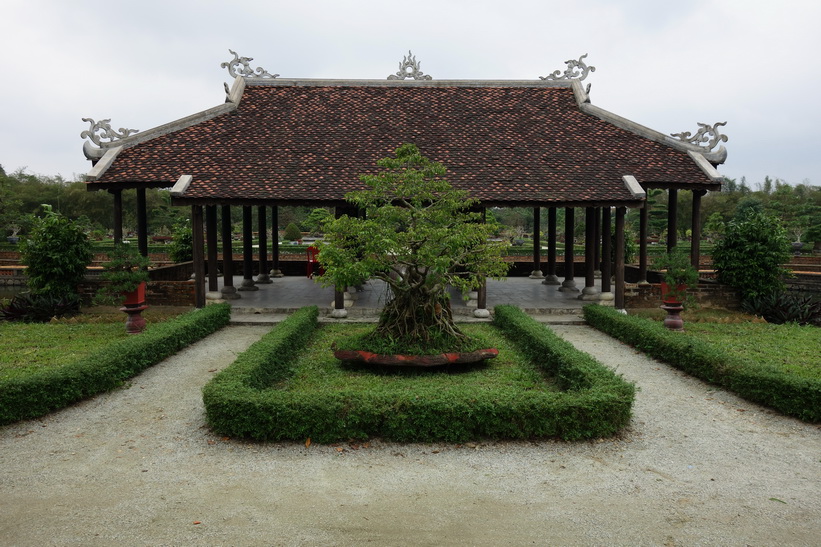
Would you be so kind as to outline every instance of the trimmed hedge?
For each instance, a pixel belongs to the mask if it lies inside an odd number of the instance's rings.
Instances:
[[[586,306],[584,310],[584,316],[589,325],[640,350],[654,358],[669,364],[705,381],[721,386],[750,401],[771,407],[782,413],[809,422],[821,422],[821,382],[788,374],[776,367],[762,368],[726,352],[720,347],[685,333],[669,331],[660,323],[633,316],[621,314],[610,308],[599,306]]]
[[[84,399],[120,386],[124,381],[226,325],[230,320],[230,305],[218,304],[189,312],[171,320],[149,326],[143,333],[115,342],[101,350],[78,361],[61,366],[45,369],[39,373],[0,380],[0,425],[26,419],[36,418]]]
[[[316,325],[316,308],[301,309],[239,356],[235,362],[212,379],[202,390],[208,423],[219,434],[263,440],[303,440],[309,438],[319,443],[376,436],[399,442],[463,441],[478,438],[514,438],[559,437],[570,440],[612,435],[625,425],[630,417],[634,388],[588,356],[565,346],[553,348],[565,343],[517,309],[496,311],[497,317],[505,315],[507,328],[530,332],[529,337],[545,340],[541,342],[527,342],[528,335],[520,336],[527,347],[545,349],[552,357],[534,356],[546,370],[560,370],[560,382],[570,388],[565,391],[512,389],[508,386],[495,386],[480,390],[436,388],[410,390],[360,390],[348,389],[304,392],[286,389],[296,354],[305,346]]]

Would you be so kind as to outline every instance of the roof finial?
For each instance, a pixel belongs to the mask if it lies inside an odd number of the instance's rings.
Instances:
[[[705,123],[697,122],[699,129],[693,136],[689,131],[672,134],[670,135],[684,142],[695,145],[710,151],[721,142],[727,142],[728,136],[721,134],[718,128],[727,124],[727,122],[716,122],[712,127]],[[706,147],[701,145],[706,143]]]
[[[133,129],[119,128],[119,132],[111,128],[110,119],[104,119],[96,122],[91,118],[82,118],[82,121],[90,123],[90,128],[83,131],[80,135],[83,139],[87,138],[93,142],[97,147],[102,146],[102,140],[106,139],[110,142],[128,137],[132,134],[136,133],[140,130]]]
[[[547,76],[539,77],[542,80],[572,80],[576,79],[580,81],[585,79],[589,73],[595,71],[595,67],[587,65],[584,61],[588,54],[584,54],[577,60],[569,60],[565,61],[567,68],[563,73],[559,70],[557,70]]]
[[[404,57],[403,61],[399,63],[399,71],[396,73],[388,76],[387,80],[403,80],[409,78],[416,80],[432,80],[432,77],[423,73],[420,69],[420,64],[410,50],[408,56]]]
[[[261,67],[257,67],[255,72],[250,66],[250,62],[254,58],[246,57],[239,57],[237,53],[229,49],[228,52],[234,55],[234,59],[220,64],[221,68],[227,68],[231,77],[236,78],[238,75],[248,79],[263,78],[277,78],[280,74],[271,74]],[[243,67],[238,72],[234,69],[240,65]]]

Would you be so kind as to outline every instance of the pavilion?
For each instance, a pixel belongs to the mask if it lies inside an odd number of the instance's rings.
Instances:
[[[533,209],[534,225],[538,227],[542,208],[548,209],[547,270],[542,272],[538,228],[535,233],[533,278],[590,301],[614,299],[616,308],[624,309],[624,216],[627,208],[640,208],[640,276],[647,278],[647,189],[668,189],[668,211],[675,212],[678,190],[693,191],[692,259],[697,265],[700,235],[700,199],[707,191],[720,189],[722,176],[715,170],[727,157],[719,127],[702,124],[697,132],[665,135],[590,104],[590,87],[581,83],[595,68],[584,63],[586,55],[566,62],[567,68],[533,80],[435,80],[423,73],[411,52],[385,80],[286,79],[249,65],[251,59],[230,51],[234,58],[222,64],[234,81],[225,85],[226,103],[146,131],[112,130],[108,120],[90,120],[83,152],[94,165],[85,178],[89,190],[107,190],[114,197],[115,241],[122,238],[122,191],[137,191],[138,242],[142,254],[147,254],[146,188],[171,188],[172,204],[191,207],[197,306],[203,306],[207,297],[238,298],[232,279],[233,268],[230,206],[242,206],[244,272],[241,290],[253,290],[256,284],[269,282],[269,265],[278,272],[278,237],[272,237],[270,265],[267,236],[269,209],[275,231],[279,205],[331,206],[338,215],[356,213],[344,199],[346,192],[363,187],[358,175],[375,171],[377,161],[407,142],[416,144],[425,156],[446,166],[450,183],[478,199],[482,207],[525,207]],[[583,288],[578,288],[574,276],[572,239],[575,208],[585,209],[585,271]],[[556,254],[556,211],[565,208],[564,281],[558,281]],[[253,209],[256,208],[260,244],[258,277],[252,278]],[[217,291],[218,238],[222,238],[225,285]],[[674,247],[678,221],[674,213],[668,217],[668,248]],[[611,223],[615,223],[615,263],[600,258],[611,256]],[[594,276],[601,269],[601,290],[594,286]],[[487,307],[483,291],[479,291],[479,309]],[[338,291],[335,308],[343,308],[342,292]],[[217,207],[222,207],[222,225],[217,227]]]

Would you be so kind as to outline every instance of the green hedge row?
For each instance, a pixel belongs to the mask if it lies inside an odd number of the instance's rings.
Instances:
[[[601,365],[571,347],[551,348],[565,343],[515,308],[496,312],[507,317],[508,328],[529,332],[531,337],[550,341],[528,344],[533,348],[541,347],[552,356],[536,355],[535,361],[560,372],[560,382],[570,387],[566,391],[513,389],[506,386],[495,386],[480,390],[453,390],[442,388],[347,390],[303,392],[285,389],[295,356],[306,343],[317,321],[314,308],[300,310],[239,356],[237,360],[205,386],[203,395],[208,423],[219,434],[263,440],[302,440],[309,438],[319,443],[376,436],[400,442],[462,441],[479,438],[516,438],[559,437],[570,440],[612,435],[625,425],[630,417],[634,388]]]
[[[771,407],[785,414],[809,422],[821,422],[821,382],[788,374],[775,367],[764,369],[759,365],[754,366],[735,356],[726,352],[720,347],[684,333],[670,331],[660,323],[637,317],[621,314],[612,309],[599,306],[586,306],[583,312],[588,324],[640,350],[654,358],[667,363],[705,381],[721,386],[750,401]]]
[[[73,363],[47,369],[39,373],[0,380],[0,424],[38,417],[99,393],[113,389],[138,373],[224,326],[230,321],[230,305],[218,304],[189,312],[171,320],[149,326],[143,333],[118,341],[93,354]]]

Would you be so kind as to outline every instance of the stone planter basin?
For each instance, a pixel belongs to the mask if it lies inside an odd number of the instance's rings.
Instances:
[[[391,355],[379,354],[358,350],[334,350],[334,356],[341,361],[369,364],[383,366],[416,367],[431,367],[455,364],[470,364],[497,357],[498,349],[491,348],[462,353],[445,353],[434,355]]]

